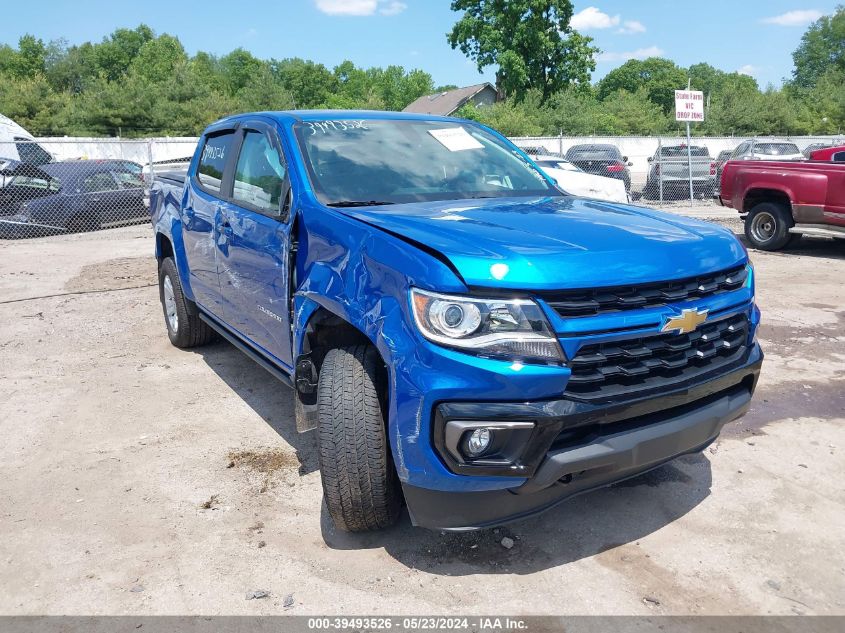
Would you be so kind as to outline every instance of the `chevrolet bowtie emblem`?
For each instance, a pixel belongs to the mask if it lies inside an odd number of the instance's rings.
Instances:
[[[674,332],[678,334],[684,334],[694,331],[698,326],[707,320],[708,310],[699,311],[694,309],[682,310],[681,315],[668,317],[661,330],[663,332]]]

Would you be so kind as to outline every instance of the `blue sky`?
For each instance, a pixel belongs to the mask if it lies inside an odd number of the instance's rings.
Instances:
[[[141,0],[133,3],[98,0],[79,2],[6,2],[0,27],[0,42],[14,45],[22,34],[31,33],[45,40],[64,37],[71,43],[97,41],[117,27],[133,27],[143,21],[158,31],[177,35],[190,53],[203,50],[222,55],[241,45],[260,58],[304,57],[332,66],[347,58],[362,66],[398,65],[430,71],[436,83],[468,85],[494,77],[491,69],[481,76],[459,51],[452,51],[444,38],[458,15],[449,10],[449,0],[286,0],[239,2]],[[576,23],[602,50],[594,81],[629,58],[659,54],[684,66],[703,61],[727,71],[741,70],[753,75],[763,87],[770,83],[777,85],[792,72],[792,54],[809,22],[820,14],[832,12],[841,0],[715,0],[691,2],[672,0],[593,0],[575,3]]]

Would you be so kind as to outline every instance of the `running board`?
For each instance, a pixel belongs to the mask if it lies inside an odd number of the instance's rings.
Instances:
[[[804,225],[797,225],[789,229],[789,233],[794,234],[798,234],[816,237],[845,238],[845,227],[841,227],[834,225],[817,225],[808,224]]]
[[[202,312],[199,312],[199,317],[222,337],[252,359],[286,386],[293,390],[295,388],[289,376],[282,371],[272,363],[264,356],[218,323],[214,318],[209,316]]]

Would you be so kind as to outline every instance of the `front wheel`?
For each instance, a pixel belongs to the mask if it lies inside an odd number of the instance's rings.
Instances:
[[[788,230],[794,226],[794,221],[788,211],[779,204],[771,202],[762,202],[752,208],[745,220],[745,235],[752,246],[760,250],[773,251],[783,249],[790,241],[792,236]]]
[[[401,509],[401,494],[399,482],[390,455],[384,412],[386,404],[385,369],[377,351],[372,345],[357,345],[329,350],[320,369],[317,392],[319,460],[325,501],[331,518],[338,529],[353,532],[371,531],[385,528],[395,523]]]

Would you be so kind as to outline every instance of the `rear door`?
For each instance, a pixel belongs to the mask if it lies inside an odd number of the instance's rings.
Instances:
[[[196,302],[213,315],[222,317],[222,304],[216,256],[217,250],[216,244],[219,234],[218,228],[223,198],[227,197],[231,189],[232,150],[236,132],[233,127],[212,130],[201,141],[202,145],[195,169],[191,176],[181,207],[182,234],[189,272],[190,285]]]
[[[145,185],[140,173],[127,170],[119,166],[113,169],[112,174],[118,184],[120,194],[118,202],[118,211],[124,223],[150,219],[149,212],[145,202]]]
[[[242,124],[237,133],[235,165],[231,198],[222,208],[221,223],[224,228],[217,244],[224,320],[250,341],[289,368],[292,364],[289,293],[289,193],[290,189],[285,157],[280,137],[273,126],[258,120]]]
[[[105,170],[87,174],[83,179],[82,194],[78,200],[77,223],[84,230],[93,230],[116,225],[122,223],[122,214],[120,210],[120,193],[118,184],[110,172]]]

